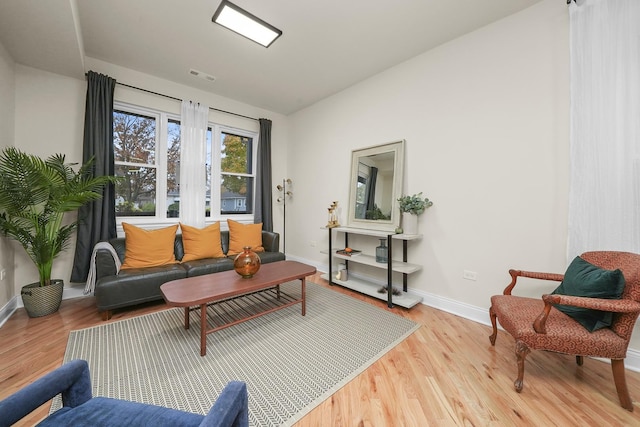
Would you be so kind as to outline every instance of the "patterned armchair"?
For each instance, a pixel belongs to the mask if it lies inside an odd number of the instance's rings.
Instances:
[[[584,356],[610,358],[614,380],[621,406],[633,412],[633,405],[626,385],[624,359],[636,320],[640,312],[640,255],[626,252],[586,252],[579,257],[596,266],[606,270],[620,269],[626,282],[621,299],[607,299],[549,294],[543,295],[541,299],[521,297],[511,295],[518,277],[523,277],[561,282],[564,278],[564,274],[541,273],[513,270],[509,271],[513,281],[505,288],[502,295],[496,295],[491,298],[490,318],[494,329],[489,341],[494,345],[497,335],[496,318],[505,330],[514,337],[518,371],[518,376],[514,383],[517,392],[522,391],[525,359],[531,349],[557,352],[576,356],[577,365],[582,365]],[[590,332],[575,320],[553,306],[557,304],[613,312],[611,326]]]

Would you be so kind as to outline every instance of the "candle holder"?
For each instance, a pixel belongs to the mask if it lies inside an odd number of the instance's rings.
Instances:
[[[336,209],[337,211],[338,202],[334,201],[330,206],[328,209],[328,222],[326,226],[326,228],[330,228],[339,227],[340,225],[338,221],[337,214]]]

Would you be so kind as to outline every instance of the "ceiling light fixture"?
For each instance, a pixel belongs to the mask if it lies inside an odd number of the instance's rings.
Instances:
[[[278,29],[227,0],[223,0],[212,17],[212,21],[229,29],[245,37],[268,48],[276,39],[282,35],[282,31]]]

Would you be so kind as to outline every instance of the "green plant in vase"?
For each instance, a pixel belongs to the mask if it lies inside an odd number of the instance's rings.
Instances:
[[[427,209],[433,205],[433,202],[427,198],[422,197],[422,192],[410,196],[408,195],[403,196],[398,199],[400,212],[402,213],[402,229],[396,231],[404,232],[406,234],[417,234],[417,218]]]
[[[51,280],[51,273],[54,259],[68,247],[71,238],[78,225],[78,220],[63,224],[64,215],[68,212],[75,211],[87,202],[101,198],[99,191],[103,186],[116,181],[116,177],[108,176],[92,177],[93,161],[89,161],[80,167],[77,172],[73,168],[74,164],[65,162],[65,155],[56,154],[44,159],[34,155],[27,154],[13,147],[9,147],[0,151],[0,231],[6,236],[17,241],[24,249],[38,270],[39,282],[23,287],[22,294],[23,299],[42,293],[36,289],[54,286],[59,289],[54,292],[56,298],[62,296],[62,280]],[[56,312],[59,306],[59,300],[56,307],[53,302],[51,312]],[[50,314],[47,309],[44,314],[28,314],[33,317]]]

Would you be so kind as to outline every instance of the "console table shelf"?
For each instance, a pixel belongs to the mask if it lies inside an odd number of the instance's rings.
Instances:
[[[380,263],[375,261],[375,256],[360,254],[356,256],[347,256],[335,253],[337,252],[333,249],[334,257],[345,260],[367,265],[383,269],[388,269],[387,263]],[[396,272],[408,274],[418,271],[423,267],[419,265],[407,263],[405,262],[392,260],[392,270]]]
[[[329,228],[329,250],[321,252],[329,254],[329,273],[322,276],[332,284],[337,284],[376,298],[387,301],[389,307],[397,305],[407,308],[411,308],[422,301],[421,297],[412,296],[407,293],[407,276],[421,269],[422,265],[407,263],[407,241],[422,239],[422,235],[413,235],[397,234],[376,230],[371,230],[347,227]],[[355,234],[374,237],[378,239],[386,238],[388,246],[388,261],[384,263],[376,262],[376,257],[362,253],[350,256],[339,254],[333,247],[333,232],[344,233],[345,246],[348,246],[349,234]],[[387,274],[387,292],[378,292],[383,286],[365,278],[355,278],[351,277],[346,281],[335,279],[336,272],[333,267],[334,263],[334,258],[338,260],[344,260],[348,271],[348,263],[355,263],[386,270]],[[400,295],[392,295],[393,272],[402,274],[402,290]],[[402,260],[393,259],[393,251],[396,243],[402,243]]]
[[[377,291],[383,286],[379,285],[375,285],[365,280],[355,279],[350,279],[346,281],[342,281],[335,278],[335,276],[330,280],[327,274],[322,274],[321,277],[335,284],[354,290],[358,292],[384,301],[388,301],[388,296],[386,292],[382,293]],[[407,308],[411,308],[422,301],[422,298],[412,296],[402,291],[401,295],[392,295],[392,304]]]

